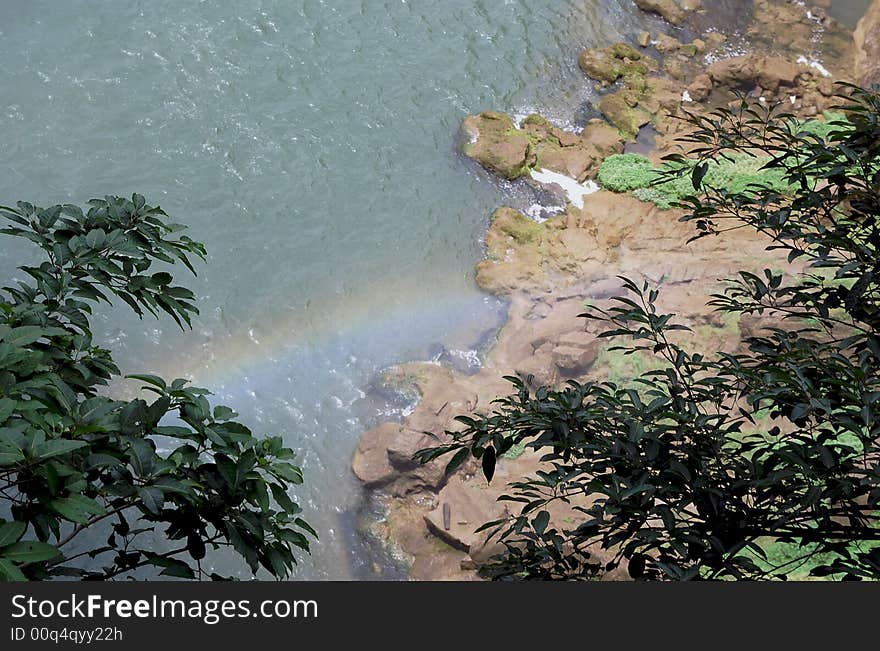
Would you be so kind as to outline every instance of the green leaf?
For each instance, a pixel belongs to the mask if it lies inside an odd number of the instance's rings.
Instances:
[[[67,519],[76,523],[83,524],[87,523],[91,516],[103,515],[106,511],[98,502],[83,495],[71,495],[70,497],[55,499],[49,503],[52,509]]]
[[[466,448],[462,448],[454,455],[445,468],[445,475],[448,476],[455,472],[467,459],[471,452]]]
[[[275,463],[270,466],[270,471],[280,478],[295,484],[303,484],[303,478],[302,471],[297,467],[290,464],[282,463]]]
[[[157,387],[163,391],[167,390],[167,386],[164,380],[160,377],[154,375],[142,374],[132,374],[124,376],[128,379],[138,380]]]
[[[44,459],[69,453],[73,451],[87,446],[87,442],[62,439],[53,439],[44,442],[34,450],[34,455],[39,459]]]
[[[550,516],[549,512],[541,510],[537,515],[532,521],[532,526],[535,531],[539,536],[543,534],[549,524]]]
[[[138,488],[137,493],[147,511],[154,515],[160,515],[164,503],[164,495],[161,489],[152,486]]]
[[[4,581],[27,581],[27,577],[10,561],[0,555],[0,578]]]
[[[26,523],[17,521],[8,522],[4,522],[0,523],[0,548],[8,546],[18,541],[26,531],[27,525]]]
[[[297,525],[308,532],[317,539],[318,535],[316,531],[305,521],[301,518],[296,518],[294,521]]]
[[[36,541],[20,541],[2,550],[2,557],[10,561],[17,563],[27,563],[47,561],[60,555],[58,549],[47,543]]]

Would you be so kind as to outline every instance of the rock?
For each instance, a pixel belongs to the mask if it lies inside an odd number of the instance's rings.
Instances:
[[[635,138],[640,128],[651,121],[651,116],[645,111],[637,108],[637,102],[633,103],[628,93],[622,91],[603,96],[600,100],[599,105],[600,110],[610,123],[617,127],[624,137],[631,140]]]
[[[394,423],[386,423],[366,432],[362,435],[355,451],[352,463],[352,471],[365,486],[372,488],[389,483],[397,474],[388,457],[388,448],[401,431],[401,425]]]
[[[413,458],[416,452],[431,445],[435,442],[427,435],[408,429],[401,428],[392,439],[388,442],[387,455],[391,465],[401,471],[412,470],[419,466],[418,462]]]
[[[603,159],[613,154],[622,153],[624,150],[624,141],[617,130],[604,120],[598,119],[591,119],[580,134],[581,139],[587,141],[598,153],[599,157]]]
[[[873,84],[880,83],[880,0],[874,0],[865,14],[860,20],[854,33],[854,39],[856,48],[855,59],[855,71],[856,77],[861,86],[868,88]]]
[[[713,88],[713,83],[711,77],[707,74],[699,74],[688,87],[688,92],[692,100],[696,102],[702,102],[710,96]]]
[[[715,86],[723,86],[733,89],[741,88],[745,85],[757,85],[774,94],[781,85],[790,87],[796,85],[797,79],[803,69],[796,64],[782,57],[753,54],[748,54],[717,61],[710,65],[707,71]]]
[[[638,34],[637,41],[641,48],[647,48],[651,41],[651,34],[647,31],[643,31]]]
[[[436,508],[425,515],[425,522],[430,531],[450,545],[465,552],[469,551],[472,545],[485,542],[485,534],[475,534],[475,530],[487,522],[499,519],[505,514],[504,506],[496,500],[504,488],[491,488],[482,480],[463,481],[457,478],[448,483],[438,494],[438,504]]]
[[[635,0],[637,6],[645,12],[652,13],[659,15],[668,22],[677,26],[682,24],[685,19],[685,11],[673,0]]]
[[[594,175],[601,158],[596,148],[577,134],[569,132],[557,127],[541,116],[532,114],[523,121],[523,131],[530,137],[533,162],[530,164],[537,170],[546,169],[561,173],[580,182]]]
[[[462,129],[469,139],[463,146],[464,153],[490,170],[510,180],[529,176],[532,169],[544,169],[560,173],[581,182],[594,176],[603,156],[601,149],[607,143],[608,137],[605,133],[605,142],[594,143],[580,135],[557,127],[538,114],[531,114],[522,121],[522,128],[517,128],[512,117],[506,114],[492,111],[466,117]]]
[[[657,35],[657,50],[662,53],[666,54],[677,51],[682,47],[682,43],[677,39],[671,36],[662,33]]]
[[[494,111],[487,111],[477,115],[469,116],[464,120],[462,128],[468,139],[463,145],[463,152],[487,168],[510,180],[516,179],[527,174],[529,169],[530,141],[527,135],[518,129],[509,115]]]
[[[620,78],[636,74],[645,75],[649,70],[649,59],[629,44],[621,42],[603,49],[586,49],[580,53],[578,61],[581,70],[594,80],[609,84],[613,83]]]
[[[555,365],[560,371],[566,375],[574,377],[583,375],[595,362],[598,356],[599,348],[598,344],[594,341],[586,347],[567,345],[561,345],[554,348],[552,352],[552,358]]]

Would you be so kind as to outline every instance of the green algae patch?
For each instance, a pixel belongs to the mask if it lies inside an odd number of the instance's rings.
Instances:
[[[648,158],[639,154],[619,154],[607,157],[600,166],[597,177],[603,188],[617,193],[629,193],[643,201],[653,203],[663,209],[670,209],[694,192],[691,176],[692,167],[671,163],[656,165]],[[703,182],[706,186],[723,190],[732,194],[747,194],[752,189],[759,187],[785,193],[790,188],[781,169],[767,168],[772,158],[745,154],[739,154],[726,158],[710,161]],[[792,131],[800,137],[814,136],[827,141],[846,129],[847,122],[843,114],[828,112],[820,119],[815,119],[793,125]]]
[[[511,238],[516,242],[521,243],[529,243],[539,241],[542,236],[543,227],[538,223],[512,209],[499,209],[493,219],[493,221],[500,233]]]

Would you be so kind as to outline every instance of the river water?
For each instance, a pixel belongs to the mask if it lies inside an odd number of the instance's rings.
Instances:
[[[527,202],[520,189],[503,186],[467,162],[454,150],[458,128],[465,114],[492,108],[518,113],[539,109],[561,123],[575,123],[590,116],[591,90],[575,66],[580,47],[607,44],[657,22],[638,13],[630,0],[367,0],[113,1],[3,0],[0,9],[0,204],[26,200],[43,205],[139,191],[208,246],[209,261],[189,283],[199,295],[202,313],[191,332],[181,333],[168,319],[139,321],[123,309],[102,310],[96,317],[96,334],[113,349],[123,371],[189,377],[238,411],[257,432],[281,433],[299,453],[307,483],[295,493],[321,537],[312,558],[299,565],[298,579],[393,578],[400,575],[373,552],[354,526],[364,497],[348,466],[360,433],[379,422],[398,416],[405,407],[372,390],[382,369],[396,362],[444,355],[464,367],[473,364],[503,317],[504,306],[475,288],[472,269],[482,255],[480,239],[492,210],[504,202]],[[19,241],[0,239],[0,275],[5,282],[31,253]]]

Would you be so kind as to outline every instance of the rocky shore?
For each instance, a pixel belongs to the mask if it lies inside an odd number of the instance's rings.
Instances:
[[[834,104],[832,80],[880,81],[880,0],[876,0],[853,34],[826,13],[831,1],[815,0],[818,6],[782,0],[744,0],[734,3],[746,12],[740,36],[712,22],[727,0],[635,0],[640,9],[661,16],[668,24],[659,32],[632,34],[628,42],[583,51],[578,59],[586,81],[599,89],[601,115],[576,132],[564,130],[537,114],[518,122],[505,112],[489,111],[468,117],[463,124],[465,154],[499,177],[536,185],[558,201],[536,219],[507,206],[496,210],[485,238],[487,257],[476,268],[478,286],[509,301],[509,317],[477,374],[467,375],[437,363],[408,363],[389,370],[382,379],[388,388],[418,395],[418,403],[405,422],[385,423],[363,434],[351,468],[383,508],[385,517],[365,524],[366,532],[393,548],[406,560],[412,580],[476,580],[475,567],[496,551],[498,544],[472,532],[483,523],[504,516],[504,504],[496,501],[508,482],[533,473],[540,465],[530,451],[500,459],[491,485],[470,465],[445,478],[445,459],[421,467],[411,459],[416,450],[432,445],[446,431],[456,429],[455,416],[491,410],[492,400],[510,391],[503,375],[533,376],[536,384],[556,384],[569,379],[612,379],[619,382],[651,365],[651,358],[622,358],[596,337],[598,330],[578,317],[586,301],[601,304],[620,292],[619,274],[646,280],[661,288],[661,305],[693,329],[694,344],[707,351],[735,349],[742,334],[758,326],[752,321],[728,322],[705,307],[706,296],[740,268],[781,267],[755,235],[737,232],[687,245],[693,227],[679,222],[680,212],[598,188],[595,181],[600,165],[608,156],[637,148],[654,160],[680,149],[683,111],[701,113],[731,102],[735,90],[769,106],[780,101],[803,119],[819,116]],[[574,515],[561,510],[550,515],[563,524]]]

